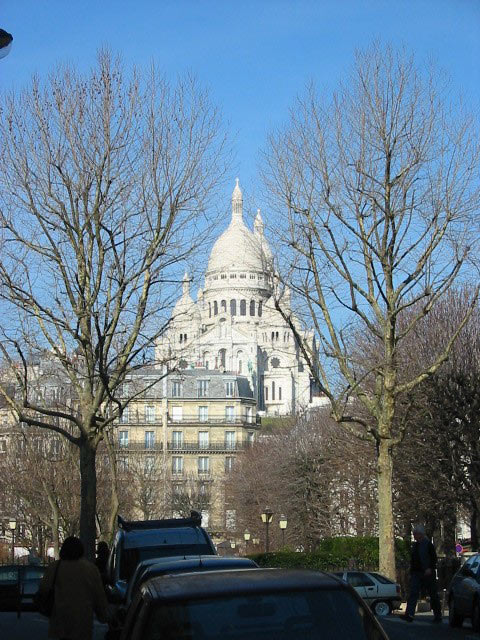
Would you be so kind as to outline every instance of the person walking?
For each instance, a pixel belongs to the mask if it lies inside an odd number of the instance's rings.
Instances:
[[[408,622],[412,622],[414,618],[417,603],[422,589],[424,589],[428,592],[430,599],[430,604],[434,614],[433,622],[438,623],[442,622],[441,604],[438,593],[436,574],[437,555],[433,544],[426,536],[424,525],[416,525],[413,530],[413,536],[415,541],[412,546],[410,569],[410,576],[409,595],[407,601],[406,611],[402,619]]]
[[[107,622],[107,601],[99,571],[95,565],[84,558],[84,548],[80,539],[74,536],[70,536],[63,542],[60,552],[60,559],[49,566],[43,578],[39,588],[39,598],[46,597],[50,589],[54,583],[54,603],[49,625],[48,637],[63,640],[91,640],[93,633],[93,621],[94,613],[100,622]]]
[[[100,541],[97,545],[97,553],[95,561],[95,564],[99,570],[103,583],[106,584],[107,580],[107,570],[109,555],[109,549],[108,544],[104,541]]]

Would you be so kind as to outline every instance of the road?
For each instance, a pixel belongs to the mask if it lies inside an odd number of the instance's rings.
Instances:
[[[465,622],[465,628],[459,629],[450,628],[445,617],[441,625],[431,624],[432,614],[422,614],[417,616],[413,623],[407,623],[402,620],[399,615],[392,615],[380,620],[390,639],[391,640],[479,640],[479,636],[474,634],[469,624]],[[0,640],[47,640],[48,621],[37,613],[22,613],[21,619],[17,619],[16,614],[8,612],[0,612]],[[106,626],[95,623],[93,640],[103,640],[106,630]]]
[[[470,624],[466,621],[463,628],[459,629],[453,629],[448,624],[448,618],[444,617],[442,624],[432,624],[433,617],[432,613],[416,614],[415,620],[410,624],[401,619],[401,614],[394,614],[386,617],[379,620],[388,635],[390,640],[479,640],[479,636],[473,632]]]
[[[47,640],[48,636],[48,620],[37,613],[33,612],[23,612],[19,620],[14,612],[0,612],[0,640]],[[108,626],[95,623],[93,640],[103,640]]]

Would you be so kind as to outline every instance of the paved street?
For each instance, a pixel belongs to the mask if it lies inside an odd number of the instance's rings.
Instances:
[[[452,629],[448,624],[448,618],[444,617],[442,624],[432,624],[433,616],[431,613],[419,614],[416,615],[414,622],[408,623],[401,619],[401,612],[379,620],[391,640],[478,640],[478,636],[474,634],[469,623],[465,621],[463,629]]]
[[[29,612],[23,613],[18,620],[16,613],[6,612],[0,612],[0,640],[47,640],[48,620],[37,613]],[[107,626],[96,623],[94,631],[93,640],[103,640]]]

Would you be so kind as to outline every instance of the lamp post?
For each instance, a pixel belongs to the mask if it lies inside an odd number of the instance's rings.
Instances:
[[[251,537],[251,535],[248,529],[245,529],[244,535],[245,545],[245,551],[247,554],[248,550],[248,543]]]
[[[230,543],[231,549],[234,550],[235,550],[236,546],[236,542],[235,540],[231,540]]]
[[[281,530],[282,536],[282,547],[285,547],[285,529],[286,531],[288,520],[287,522],[287,517],[281,514],[279,522],[279,526]]]
[[[255,546],[259,545],[260,541],[261,540],[257,537],[254,537],[252,540],[253,545]]]
[[[273,517],[273,512],[267,506],[262,513],[261,516],[262,521],[265,525],[266,530],[265,551],[267,554],[269,551],[269,526],[272,521]]]
[[[12,563],[14,563],[15,551],[15,532],[17,524],[16,520],[14,519],[10,519],[8,523],[12,538],[12,547],[11,551],[12,559]]]

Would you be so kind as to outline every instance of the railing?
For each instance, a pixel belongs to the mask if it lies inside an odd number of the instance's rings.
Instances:
[[[176,417],[168,414],[168,423],[191,423],[214,424],[243,425],[249,425],[254,426],[259,424],[255,416],[249,417],[245,416],[241,417],[236,416],[232,417],[222,416],[214,416],[200,417],[198,414],[194,415],[184,415]]]
[[[195,451],[203,452],[214,451],[238,451],[245,450],[251,446],[249,442],[236,442],[232,443],[226,442],[212,442],[207,444],[195,442],[167,442],[167,451],[188,451],[186,452]]]
[[[250,448],[254,444],[247,441],[241,442],[210,442],[207,444],[196,442],[168,442],[166,450],[174,452],[193,452],[224,451],[242,451]],[[143,442],[133,442],[126,444],[117,444],[116,449],[116,453],[138,452],[151,453],[165,450],[162,442],[158,442],[151,445],[147,445]]]

